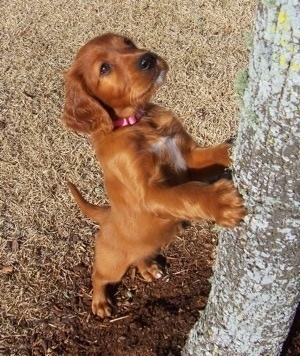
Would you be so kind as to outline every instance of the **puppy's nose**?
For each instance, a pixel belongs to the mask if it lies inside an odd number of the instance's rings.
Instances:
[[[151,52],[147,52],[140,57],[138,62],[138,66],[141,71],[145,71],[153,69],[155,66],[157,61],[157,57],[152,53]]]

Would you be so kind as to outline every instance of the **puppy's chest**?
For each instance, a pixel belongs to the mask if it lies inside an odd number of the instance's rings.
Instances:
[[[154,156],[159,161],[161,166],[168,166],[177,172],[187,171],[187,165],[180,148],[176,136],[162,136],[152,144],[150,149]]]

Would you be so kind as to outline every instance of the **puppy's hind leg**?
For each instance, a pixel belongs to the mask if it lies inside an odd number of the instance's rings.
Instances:
[[[110,317],[112,312],[113,305],[111,301],[107,295],[107,287],[109,283],[108,281],[104,279],[102,275],[96,270],[95,269],[92,275],[93,292],[92,303],[92,310],[93,314],[98,316],[101,318]]]
[[[125,268],[118,271],[114,271],[111,273],[104,275],[101,270],[99,271],[98,267],[94,265],[94,271],[92,275],[93,294],[92,299],[92,312],[101,318],[110,317],[112,313],[113,308],[113,304],[107,293],[107,289],[110,284],[114,284],[118,283],[126,272],[128,268]]]
[[[126,272],[129,266],[126,256],[123,252],[111,244],[109,240],[102,238],[101,233],[103,232],[98,232],[95,243],[95,259],[93,267],[92,282],[93,287],[92,308],[93,313],[101,318],[103,318],[111,316],[113,304],[107,292],[108,285],[119,283]],[[105,226],[103,230],[105,230]]]

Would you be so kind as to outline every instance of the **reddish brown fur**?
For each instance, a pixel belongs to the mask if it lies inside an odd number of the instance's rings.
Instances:
[[[94,267],[92,276],[93,286],[92,311],[102,318],[111,315],[111,303],[106,294],[106,284],[119,282],[130,265],[136,265],[144,278],[148,281],[161,277],[161,269],[153,259],[161,246],[172,240],[183,220],[196,220],[207,219],[215,221],[222,226],[233,227],[239,224],[245,213],[242,200],[231,181],[220,180],[213,184],[207,184],[208,178],[217,172],[223,171],[230,163],[228,152],[230,144],[223,144],[208,148],[200,148],[187,133],[172,112],[160,107],[149,103],[150,97],[162,83],[168,68],[164,60],[155,55],[151,54],[155,61],[149,67],[141,60],[147,58],[147,51],[139,49],[122,36],[107,34],[94,39],[81,48],[70,70],[66,75],[66,99],[63,118],[69,128],[89,133],[104,174],[105,187],[112,206],[95,206],[85,201],[73,184],[69,183],[70,190],[83,212],[101,225],[101,230],[96,234]],[[128,117],[134,114],[142,108],[145,114],[136,125],[113,129],[113,121],[121,117]],[[110,69],[107,73],[101,73],[108,65]]]

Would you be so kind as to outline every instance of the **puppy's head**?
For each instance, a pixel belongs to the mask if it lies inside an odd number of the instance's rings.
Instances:
[[[143,49],[138,49],[130,39],[119,35],[107,34],[93,39],[80,49],[71,68],[65,75],[66,85],[66,95],[63,119],[68,127],[77,130],[90,133],[96,130],[101,130],[105,133],[112,131],[113,127],[113,121],[121,117],[127,117],[135,115],[137,111],[145,106],[156,89],[164,82],[168,67],[165,61],[155,54]]]

